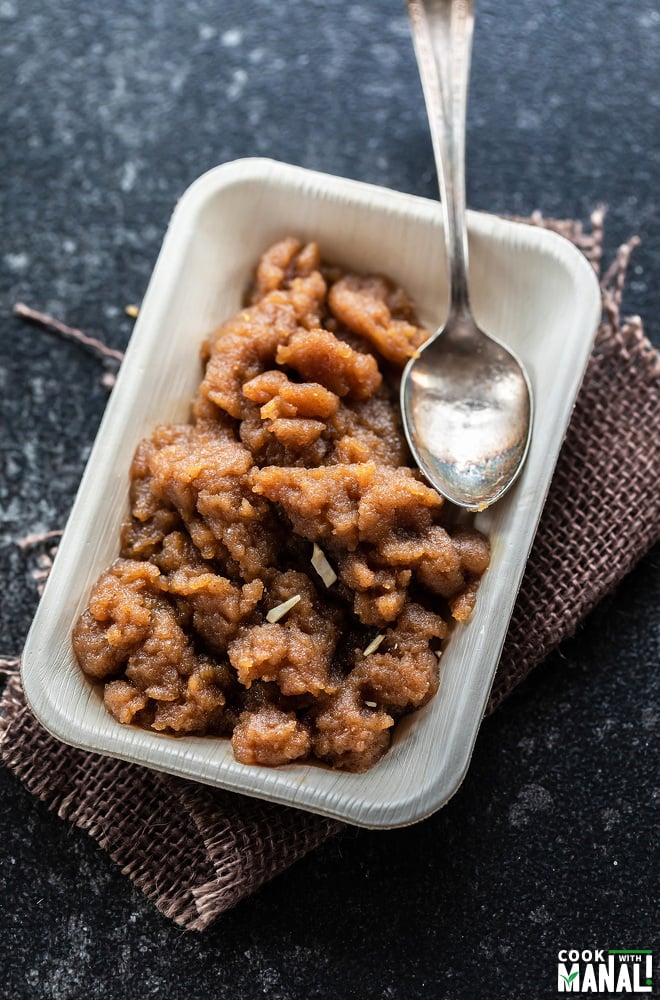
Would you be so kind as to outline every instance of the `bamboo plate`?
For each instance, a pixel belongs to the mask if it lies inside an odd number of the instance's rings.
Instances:
[[[477,321],[520,355],[531,378],[536,407],[530,452],[522,475],[505,499],[476,518],[476,525],[490,536],[493,556],[470,621],[455,630],[443,656],[439,694],[423,709],[398,723],[391,749],[369,773],[355,775],[303,763],[272,769],[236,763],[228,740],[215,737],[172,737],[118,724],[104,709],[100,691],[81,673],[71,649],[71,630],[98,575],[118,555],[120,522],[128,515],[128,472],[135,445],[160,422],[185,421],[200,378],[198,351],[203,337],[238,309],[252,269],[266,246],[287,234],[318,241],[324,258],[360,271],[384,271],[412,295],[422,321],[435,330],[446,312],[445,261],[439,204],[403,194],[262,159],[246,159],[220,166],[203,175],[185,193],[175,210],[23,654],[23,684],[31,708],[49,732],[67,743],[188,778],[374,828],[393,827],[415,822],[442,806],[458,788],[466,772],[547,490],[591,348],[600,313],[600,296],[594,272],[579,251],[565,239],[546,230],[475,213],[469,215],[472,300]]]

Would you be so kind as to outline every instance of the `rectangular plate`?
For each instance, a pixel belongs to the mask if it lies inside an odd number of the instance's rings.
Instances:
[[[600,296],[593,270],[573,245],[549,231],[471,212],[470,216],[471,292],[477,321],[517,353],[527,367],[536,402],[531,446],[524,471],[507,497],[475,520],[490,537],[493,556],[470,621],[456,629],[443,656],[440,692],[425,708],[398,723],[390,751],[372,770],[359,776],[301,763],[273,769],[236,763],[228,740],[214,737],[172,737],[118,724],[104,709],[101,694],[83,675],[72,653],[71,630],[99,573],[118,555],[120,523],[128,514],[128,472],[134,448],[158,423],[188,420],[190,402],[200,381],[199,348],[202,338],[237,310],[255,262],[270,243],[288,234],[319,242],[323,258],[355,270],[387,273],[412,295],[422,321],[435,330],[446,312],[446,267],[439,205],[422,199],[265,160],[247,158],[215,168],[198,179],[181,199],[174,213],[24,652],[23,681],[29,705],[47,730],[65,742],[189,778],[375,828],[410,824],[437,810],[456,791],[466,772],[533,538],[600,316]]]

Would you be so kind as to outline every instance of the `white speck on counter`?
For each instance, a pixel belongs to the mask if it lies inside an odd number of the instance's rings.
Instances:
[[[509,821],[513,827],[523,827],[529,822],[529,818],[532,814],[550,810],[554,804],[552,796],[546,788],[538,784],[528,784],[521,788],[517,800],[509,809]]]
[[[190,73],[190,68],[186,65],[182,65],[175,68],[172,72],[169,79],[169,88],[172,93],[177,94],[181,92]]]
[[[137,165],[132,161],[126,161],[123,166],[120,179],[120,189],[125,192],[130,192],[133,188],[137,175]]]
[[[22,273],[26,271],[30,263],[30,259],[28,254],[23,252],[17,253],[8,253],[4,255],[4,261],[9,270],[15,273]]]
[[[529,130],[537,130],[541,128],[542,124],[542,119],[539,113],[530,109],[519,109],[516,118],[516,127],[522,131]]]
[[[660,11],[655,10],[643,13],[639,16],[638,21],[639,26],[644,29],[648,29],[660,26]]]
[[[226,95],[229,100],[236,100],[242,93],[248,78],[245,69],[239,68],[232,73],[232,80],[226,91]]]
[[[547,924],[550,920],[550,915],[547,909],[543,904],[533,910],[529,914],[529,919],[536,924]]]
[[[238,47],[241,43],[243,39],[243,31],[239,28],[231,28],[222,33],[221,40],[221,44],[226,47],[231,48]]]

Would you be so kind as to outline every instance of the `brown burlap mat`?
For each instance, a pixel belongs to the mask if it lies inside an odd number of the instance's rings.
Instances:
[[[488,704],[489,713],[565,637],[650,547],[660,531],[660,515],[657,484],[660,477],[660,359],[643,334],[639,317],[620,322],[619,309],[631,242],[620,249],[617,259],[602,280],[604,318],[556,470]],[[11,675],[0,703],[0,755],[8,767],[62,818],[89,832],[164,914],[188,929],[204,930],[217,916],[341,828],[340,823],[167,776],[144,768],[66,747],[49,736],[26,708],[18,675]],[[573,222],[549,222],[537,216],[525,221],[555,229],[580,247],[598,271],[602,242],[602,212],[595,212],[590,234]]]

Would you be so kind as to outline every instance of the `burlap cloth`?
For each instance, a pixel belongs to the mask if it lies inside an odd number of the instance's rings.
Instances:
[[[638,316],[621,322],[619,312],[628,257],[635,241],[623,246],[602,281],[604,314],[591,360],[566,437],[520,593],[488,705],[488,713],[567,635],[651,546],[659,533],[660,359],[646,339]],[[67,747],[46,734],[25,706],[18,673],[10,674],[0,705],[0,755],[8,767],[58,815],[90,833],[163,913],[185,928],[203,930],[220,914],[343,827],[337,822],[171,777],[144,768]],[[552,228],[573,241],[599,270],[602,242],[602,211],[593,213],[591,233],[574,222],[551,222],[535,216],[527,222]]]

